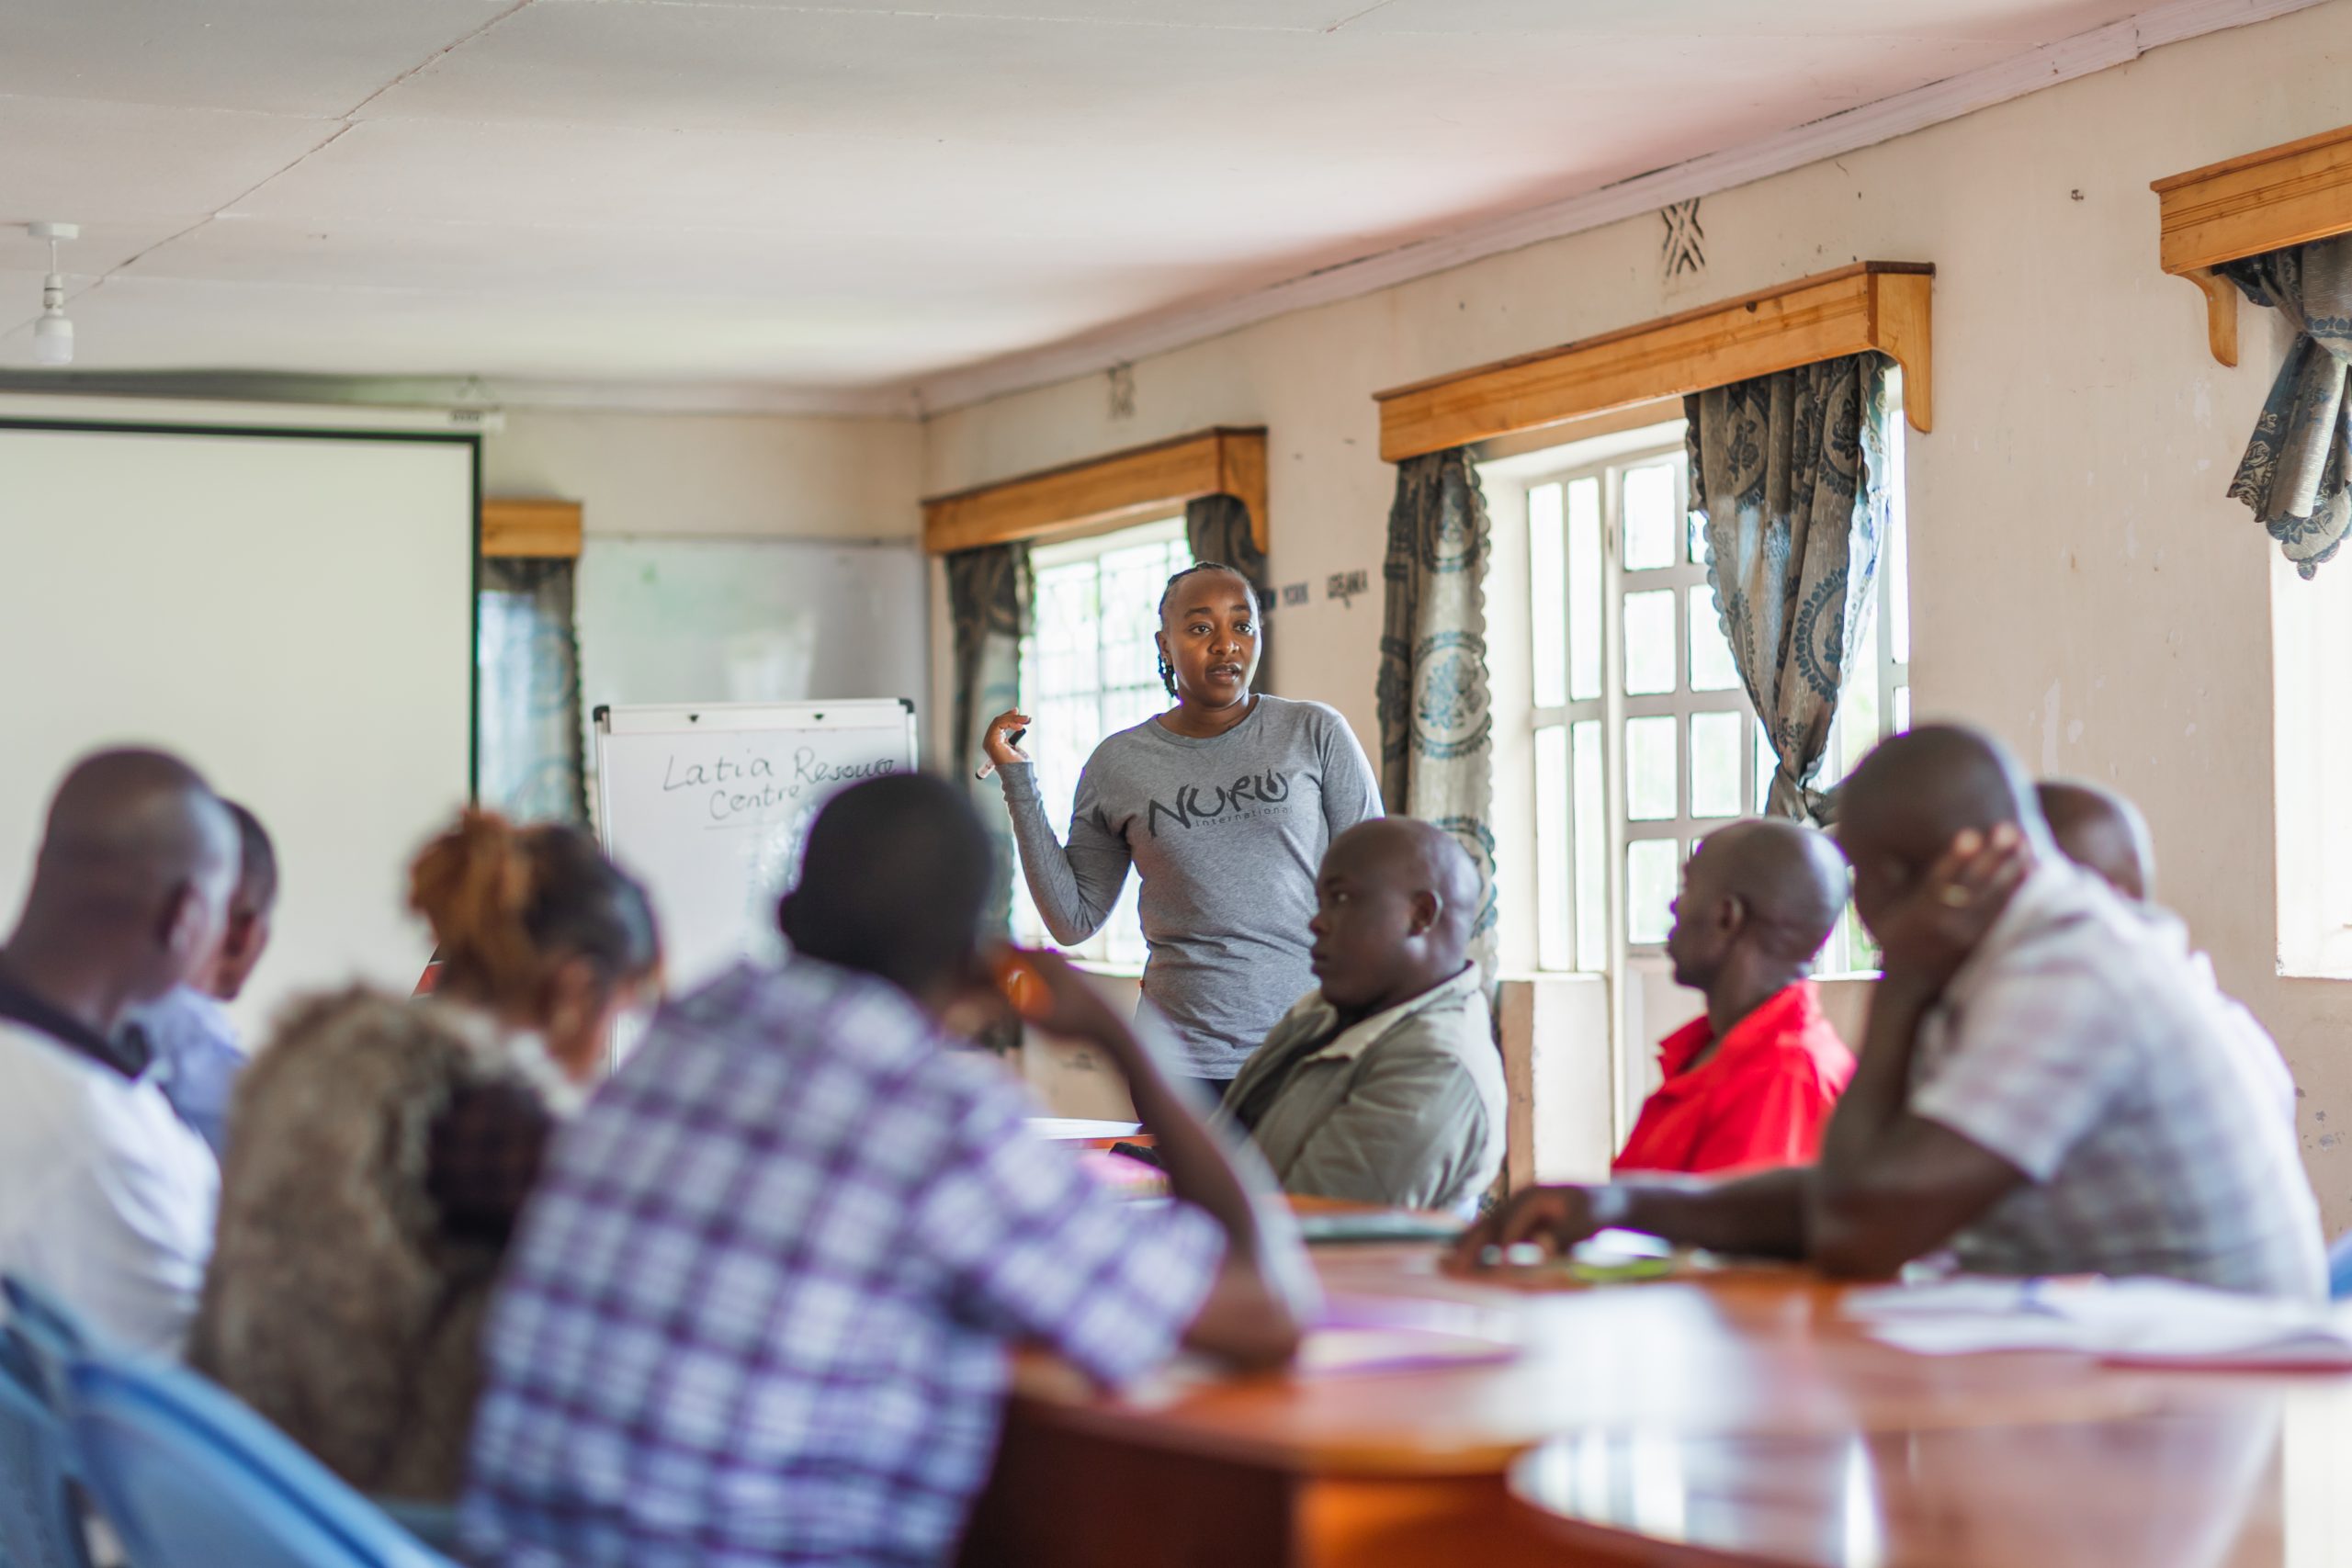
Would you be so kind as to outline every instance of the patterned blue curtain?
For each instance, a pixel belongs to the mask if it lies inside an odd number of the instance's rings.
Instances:
[[[2228,493],[2252,509],[2305,580],[2339,551],[2352,518],[2352,397],[2347,397],[2347,370],[2352,368],[2352,234],[2225,264],[2220,268],[2255,304],[2278,309],[2298,334],[2272,388]]]
[[[1194,499],[1186,507],[1185,519],[1188,546],[1195,561],[1221,562],[1239,571],[1254,589],[1260,604],[1261,660],[1253,688],[1260,693],[1272,692],[1273,649],[1271,632],[1275,610],[1267,557],[1258,548],[1247,506],[1238,497],[1220,493]]]
[[[481,561],[478,650],[480,802],[517,820],[586,823],[583,746],[574,606],[574,562],[569,559],[492,558]]]
[[[952,617],[956,683],[951,741],[953,775],[976,795],[981,816],[995,841],[998,873],[985,919],[987,931],[1001,934],[1010,929],[1012,877],[1017,868],[1009,817],[993,779],[981,786],[974,776],[985,758],[980,743],[986,721],[1019,704],[1020,643],[1027,629],[1032,595],[1028,546],[1015,543],[951,554],[944,558]]]
[[[1887,515],[1888,360],[1865,354],[1781,372],[1691,395],[1685,400],[1691,510],[1704,521],[1709,581],[1719,617],[1754,708],[1764,723],[1776,761],[1767,809],[1777,816],[1819,818],[1825,799],[1809,786],[1823,760],[1848,664],[1874,609],[1873,589]]]
[[[1481,874],[1483,892],[1471,950],[1490,979],[1494,971],[1497,919],[1490,696],[1483,587],[1490,556],[1490,525],[1476,471],[1465,450],[1457,447],[1400,463],[1383,572],[1385,600],[1377,694],[1380,728],[1378,764],[1384,803],[1388,812],[1420,818],[1446,829],[1463,843]]]

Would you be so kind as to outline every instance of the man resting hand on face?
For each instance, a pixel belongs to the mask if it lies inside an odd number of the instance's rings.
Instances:
[[[1295,1005],[1245,1065],[1225,1097],[1222,1114],[1250,1134],[1288,1192],[1428,1210],[1467,1209],[1494,1180],[1502,1161],[1506,1093],[1482,976],[1465,954],[1479,897],[1479,878],[1466,853],[1448,833],[1424,821],[1391,817],[1363,823],[1335,839],[1318,872],[1311,962],[1319,987]]]
[[[1832,1116],[1815,1163],[1724,1182],[1642,1181],[1530,1190],[1462,1239],[1453,1266],[1472,1270],[1509,1259],[1518,1243],[1554,1252],[1612,1224],[1717,1250],[1805,1258],[1832,1275],[1885,1276],[1913,1259],[1948,1247],[1967,1270],[2008,1276],[2093,1273],[2167,1277],[2251,1293],[2317,1299],[2326,1287],[2317,1210],[2293,1135],[2245,1062],[2233,1024],[2183,949],[2054,851],[2032,787],[2000,743],[1969,729],[1929,726],[1888,741],[1868,756],[1843,789],[1836,836],[1854,869],[1856,911],[1884,950],[1859,1067]]]

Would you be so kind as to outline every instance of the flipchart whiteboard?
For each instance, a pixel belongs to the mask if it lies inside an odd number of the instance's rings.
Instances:
[[[771,962],[782,954],[775,905],[797,872],[801,843],[813,813],[835,793],[858,780],[915,768],[917,739],[913,705],[904,699],[855,699],[834,702],[599,707],[594,714],[599,832],[608,855],[646,885],[661,928],[671,989],[690,989],[741,957]]]

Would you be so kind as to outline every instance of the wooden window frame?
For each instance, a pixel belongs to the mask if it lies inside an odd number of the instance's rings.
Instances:
[[[1626,329],[1377,393],[1383,459],[1394,462],[1480,441],[1564,424],[1642,402],[1686,394],[1869,350],[1885,353],[1904,367],[1906,414],[1915,430],[1929,432],[1932,417],[1930,297],[1934,267],[1927,263],[1865,262]]]
[[[582,553],[583,507],[579,502],[522,498],[484,498],[480,506],[481,553],[484,558],[578,558]]]
[[[1249,510],[1253,537],[1261,552],[1270,548],[1267,502],[1267,440],[1263,427],[1216,427],[1190,434],[924,501],[924,548],[934,556],[1018,541],[1034,542],[1066,537],[1115,525],[1182,513],[1192,500],[1220,493],[1236,495]]]
[[[2352,125],[2156,180],[2150,186],[2159,197],[2159,250],[2162,271],[2188,280],[2205,294],[2210,349],[2218,362],[2233,367],[2238,362],[2238,290],[2214,269],[2223,263],[2352,231]]]

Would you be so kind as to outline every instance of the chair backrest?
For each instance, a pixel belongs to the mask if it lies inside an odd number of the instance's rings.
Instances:
[[[0,1298],[6,1302],[6,1328],[40,1379],[50,1405],[62,1415],[64,1405],[66,1367],[77,1357],[100,1344],[99,1338],[72,1309],[42,1289],[14,1274],[0,1276]]]
[[[141,1568],[452,1568],[257,1415],[194,1373],[161,1365],[88,1355],[71,1367],[72,1427],[90,1489]]]
[[[71,1440],[62,1419],[52,1404],[45,1377],[11,1323],[0,1336],[0,1563],[9,1568],[89,1568],[78,1509],[71,1489],[74,1474]]]

